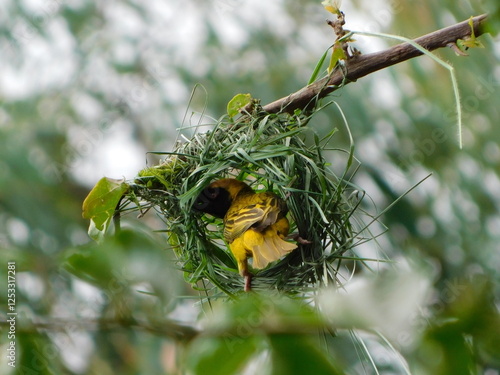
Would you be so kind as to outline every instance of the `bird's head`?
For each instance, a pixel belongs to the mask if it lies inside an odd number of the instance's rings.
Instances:
[[[241,181],[228,178],[215,181],[205,188],[197,198],[193,206],[194,210],[207,213],[219,218],[224,218],[233,201],[237,195],[243,191],[253,192],[251,188],[248,185]]]

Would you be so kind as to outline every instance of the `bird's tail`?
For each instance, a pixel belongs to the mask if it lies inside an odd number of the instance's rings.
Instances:
[[[276,232],[272,233],[265,233],[254,233],[260,236],[260,241],[256,241],[252,249],[253,257],[253,268],[258,269],[265,268],[269,263],[277,260],[284,256],[293,250],[297,248],[297,245],[283,240]]]

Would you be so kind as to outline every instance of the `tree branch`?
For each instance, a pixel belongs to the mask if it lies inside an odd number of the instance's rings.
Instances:
[[[339,88],[342,83],[347,84],[376,71],[380,70],[418,56],[424,54],[409,43],[403,43],[380,52],[355,56],[345,61],[345,69],[338,69],[329,76],[315,82],[290,95],[263,106],[263,110],[269,113],[285,112],[293,113],[295,109],[305,109],[309,106],[314,105],[315,101],[321,99]],[[464,39],[471,36],[471,27],[468,20],[436,31],[413,40],[418,44],[430,51],[453,44],[459,39]],[[484,14],[472,18],[475,37],[484,34],[483,27],[488,16]]]
[[[193,327],[180,323],[176,321],[167,319],[160,321],[139,321],[135,319],[74,319],[68,319],[54,318],[46,321],[39,319],[35,322],[31,322],[21,325],[16,328],[16,333],[31,334],[35,334],[41,331],[60,332],[89,331],[111,331],[121,329],[133,329],[140,330],[179,341],[190,341],[199,335],[200,331]],[[0,322],[0,327],[8,329],[10,325],[6,318]]]

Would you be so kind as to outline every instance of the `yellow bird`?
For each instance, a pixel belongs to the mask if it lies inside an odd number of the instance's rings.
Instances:
[[[295,249],[298,245],[285,241],[289,231],[289,223],[286,216],[288,210],[285,201],[271,192],[255,193],[248,185],[241,181],[227,178],[215,181],[202,191],[195,202],[194,209],[223,219],[224,227],[224,237],[237,262],[239,272],[245,279],[245,291],[250,291],[252,274],[248,270],[247,258],[253,257],[253,268],[258,269],[264,268],[271,262],[275,261]]]

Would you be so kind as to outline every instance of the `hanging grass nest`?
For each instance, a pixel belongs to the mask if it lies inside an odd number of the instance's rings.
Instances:
[[[183,143],[178,143],[172,152],[165,153],[166,157],[159,165],[142,170],[131,186],[128,201],[140,202],[140,207],[157,209],[165,223],[169,241],[175,252],[186,280],[196,288],[211,290],[211,294],[223,293],[233,295],[243,290],[243,278],[239,275],[235,261],[223,239],[223,221],[194,211],[192,205],[203,189],[214,180],[231,177],[244,181],[257,191],[273,191],[287,201],[292,232],[297,233],[311,244],[299,244],[296,250],[254,275],[252,289],[276,289],[289,293],[301,292],[336,280],[339,267],[344,258],[352,259],[352,254],[343,255],[364,239],[355,228],[354,216],[361,199],[346,199],[356,189],[349,181],[356,169],[352,152],[330,147],[335,130],[321,140],[307,125],[314,114],[270,114],[256,110],[253,114],[242,116],[236,121],[226,116],[216,123],[211,131],[194,135]],[[345,170],[338,176],[329,167],[326,153],[346,161]]]

